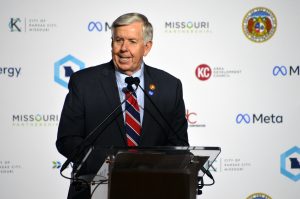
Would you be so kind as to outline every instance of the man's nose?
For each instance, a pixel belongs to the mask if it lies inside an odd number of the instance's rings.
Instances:
[[[128,47],[128,42],[126,41],[124,41],[121,46],[121,50],[123,51],[127,51]]]

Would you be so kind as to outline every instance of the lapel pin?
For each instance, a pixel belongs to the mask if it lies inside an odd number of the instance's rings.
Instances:
[[[150,84],[149,87],[150,91],[149,89],[148,94],[152,96],[153,94],[154,96],[154,91],[156,88],[154,84]]]
[[[154,93],[151,89],[150,91],[149,89],[148,94],[152,96]]]
[[[151,91],[152,89],[152,91],[156,89],[155,85],[154,84],[150,84],[149,87]]]

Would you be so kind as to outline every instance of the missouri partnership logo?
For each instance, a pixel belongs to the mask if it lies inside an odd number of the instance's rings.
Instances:
[[[210,25],[209,21],[202,20],[198,21],[200,20],[192,21],[194,20],[189,20],[187,21],[169,21],[165,22],[165,32],[168,33],[211,33]]]
[[[297,66],[291,66],[287,67],[283,65],[284,66],[275,66],[272,71],[273,76],[288,76],[286,75],[292,76],[297,75],[295,76],[300,76],[300,69],[299,65]]]
[[[13,114],[12,117],[12,125],[15,127],[45,127],[58,126],[59,119],[59,115],[55,114],[42,114],[38,113],[40,114]]]
[[[282,154],[281,153],[280,160],[281,174],[289,178],[294,181],[296,181],[300,180],[300,148],[296,146],[293,147]]]
[[[71,55],[67,55],[67,56],[55,62],[54,67],[54,81],[62,86],[66,88],[68,87],[68,82],[71,75],[75,72],[84,68],[85,66],[85,64],[83,62]]]
[[[273,114],[269,115],[265,115],[261,113],[262,114],[245,114],[239,113],[236,117],[235,119],[237,124],[243,124],[241,123],[247,124],[251,123],[256,124],[256,123],[263,124],[267,124],[271,123],[274,124],[278,124],[283,123],[283,116],[281,115],[275,115]]]
[[[262,7],[256,7],[258,8],[251,9],[245,16],[243,20],[242,26],[243,30],[244,33],[249,40],[256,42],[262,42],[266,41],[271,38],[274,34],[276,30],[277,26],[277,21],[275,16],[272,11],[266,8]]]
[[[88,31],[93,32],[97,31],[98,32],[106,32],[111,30],[111,24],[110,26],[108,22],[92,21],[90,23],[89,21],[88,27]]]

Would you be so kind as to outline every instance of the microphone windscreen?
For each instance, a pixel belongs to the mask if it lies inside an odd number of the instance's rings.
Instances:
[[[125,83],[129,84],[127,85],[132,85],[134,83],[134,79],[131,75],[130,77],[126,77],[125,79]]]
[[[140,79],[138,77],[134,77],[133,80],[133,82],[137,87],[140,82]]]

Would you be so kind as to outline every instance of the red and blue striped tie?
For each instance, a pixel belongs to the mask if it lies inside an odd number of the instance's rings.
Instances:
[[[125,105],[125,127],[126,131],[127,141],[128,146],[138,146],[140,141],[141,128],[140,117],[140,111],[139,106],[137,100],[136,94],[133,92],[132,96],[130,93],[131,92],[126,92],[126,97],[127,99]]]

